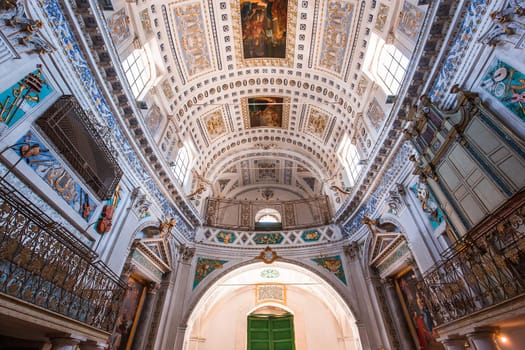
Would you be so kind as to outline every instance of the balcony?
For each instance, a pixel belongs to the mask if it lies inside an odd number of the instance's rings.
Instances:
[[[525,194],[521,192],[507,203],[504,207],[483,221],[467,234],[463,240],[457,243],[443,255],[442,262],[425,274],[419,285],[420,291],[425,297],[426,304],[438,326],[449,325],[455,321],[490,310],[497,306],[502,306],[523,299],[525,295]]]
[[[103,264],[96,261],[97,256],[91,249],[54,221],[3,179],[0,179],[0,293],[64,316],[105,332],[111,332],[115,323],[119,307],[126,288],[125,284]]]

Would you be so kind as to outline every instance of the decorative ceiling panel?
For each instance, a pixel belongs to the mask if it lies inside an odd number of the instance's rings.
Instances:
[[[354,11],[354,5],[352,1],[330,0],[326,2],[325,16],[326,20],[322,36],[318,44],[319,57],[318,60],[318,67],[332,72],[341,75],[342,73],[347,54],[349,52],[348,48],[350,41],[352,18]]]
[[[292,67],[294,54],[297,6],[296,1],[292,0],[232,0],[231,6],[237,63],[239,67],[256,66],[273,66]]]
[[[219,108],[209,113],[203,117],[203,122],[209,138],[210,140],[214,140],[227,132],[227,128],[220,108]]]
[[[309,108],[308,118],[304,130],[306,133],[315,137],[322,141],[325,136],[327,129],[328,124],[329,126],[330,117],[325,113],[319,109],[314,107]]]
[[[209,35],[209,20],[201,0],[193,1],[173,2],[168,5],[168,10],[173,36],[171,39],[176,41],[171,45],[176,48],[176,53],[180,61],[183,61],[183,69],[186,79],[190,80],[210,72],[214,70],[213,57],[210,52],[211,45]]]

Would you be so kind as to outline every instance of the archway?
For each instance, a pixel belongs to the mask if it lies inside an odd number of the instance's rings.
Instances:
[[[244,266],[228,273],[217,281],[206,291],[193,310],[188,320],[183,350],[218,350],[223,349],[246,350],[247,342],[247,316],[262,307],[274,307],[286,310],[294,315],[295,344],[297,349],[316,349],[327,348],[337,350],[361,350],[361,344],[355,318],[348,306],[334,288],[316,274],[300,266],[283,262],[277,262],[272,264],[256,263]]]

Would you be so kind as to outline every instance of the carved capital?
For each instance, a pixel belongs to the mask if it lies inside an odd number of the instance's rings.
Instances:
[[[343,248],[345,253],[350,260],[353,260],[358,259],[360,249],[358,244],[355,240],[348,245],[345,245]]]
[[[192,259],[195,253],[195,248],[187,246],[183,244],[179,247],[179,255],[180,259],[184,262],[187,262]]]

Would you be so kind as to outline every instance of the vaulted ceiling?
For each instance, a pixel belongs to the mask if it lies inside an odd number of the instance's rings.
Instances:
[[[244,193],[274,188],[289,192],[292,199],[313,197],[324,193],[334,195],[329,189],[331,185],[339,185],[343,169],[336,152],[343,136],[348,133],[359,145],[364,155],[372,148],[386,115],[372,95],[378,87],[363,70],[372,31],[385,39],[392,35],[392,27],[405,18],[401,18],[407,2],[421,19],[424,12],[409,1],[301,0],[222,0],[141,1],[124,3],[109,18],[108,22],[116,44],[123,47],[125,42],[133,40],[133,47],[144,47],[153,68],[151,88],[144,99],[157,106],[156,114],[149,113],[145,117],[161,153],[174,160],[178,147],[190,144],[195,156],[193,164],[194,176],[185,193],[190,193],[199,186],[204,186],[207,195],[231,198],[242,198]],[[405,28],[418,27],[421,23],[407,23]],[[131,50],[120,50],[123,58]],[[159,120],[151,122],[152,115]]]

